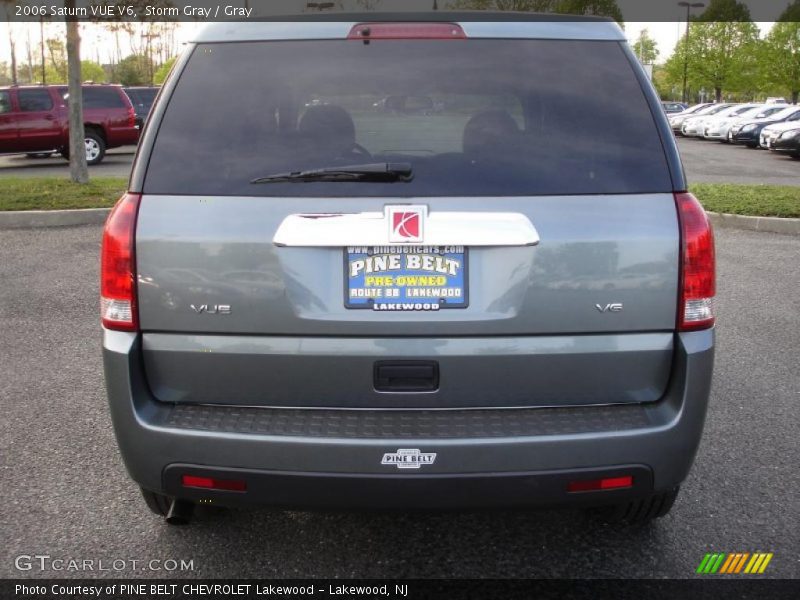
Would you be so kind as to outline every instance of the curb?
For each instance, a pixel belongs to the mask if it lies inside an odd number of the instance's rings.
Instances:
[[[5,229],[40,228],[98,224],[103,225],[111,208],[93,209],[53,210],[7,211],[0,211],[0,230]]]
[[[788,218],[768,217],[748,216],[711,212],[707,211],[710,220],[715,227],[764,232],[776,233],[790,235],[800,235],[800,218]]]
[[[107,208],[93,209],[59,210],[47,211],[40,210],[24,211],[0,211],[0,230],[7,229],[40,228],[98,224],[103,225],[111,209]],[[800,219],[794,218],[760,217],[737,215],[723,213],[707,212],[710,220],[715,227],[775,233],[790,235],[800,235]]]

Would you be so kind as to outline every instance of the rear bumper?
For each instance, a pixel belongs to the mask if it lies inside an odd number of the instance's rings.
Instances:
[[[713,370],[714,334],[712,330],[676,335],[673,374],[663,399],[647,404],[613,406],[479,410],[345,410],[183,406],[159,402],[152,397],[144,376],[139,335],[106,331],[104,335],[104,362],[111,415],[122,456],[132,478],[142,487],[174,496],[229,505],[252,503],[288,506],[454,507],[602,503],[668,489],[680,483],[689,471],[702,433]],[[576,479],[613,477],[617,474],[631,474],[635,483],[630,489],[567,493],[565,484]],[[247,492],[209,491],[181,486],[183,473],[247,481]],[[436,454],[435,462],[414,469],[382,464],[383,455],[407,448]]]

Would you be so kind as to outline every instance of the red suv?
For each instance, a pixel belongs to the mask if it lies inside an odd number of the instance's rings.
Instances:
[[[63,85],[47,86],[16,86],[0,88],[0,153],[17,153],[36,154],[58,151],[67,159],[69,142],[68,127],[67,86]],[[83,90],[83,111],[87,162],[91,165],[101,163],[107,149],[137,143],[140,132],[135,122],[135,112],[130,100],[119,85],[84,85]]]

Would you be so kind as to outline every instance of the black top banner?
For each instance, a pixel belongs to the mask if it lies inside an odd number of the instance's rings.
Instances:
[[[61,0],[12,0],[1,4],[0,20],[26,22],[75,20],[88,22],[99,21],[172,21],[179,22],[254,21],[265,19],[291,20],[297,18],[352,21],[382,13],[400,13],[410,19],[425,18],[448,19],[447,12],[460,11],[459,19],[469,18],[462,11],[500,11],[507,10],[547,13],[558,19],[571,20],[577,15],[605,16],[620,22],[669,22],[684,21],[687,16],[710,21],[800,21],[800,0],[708,0],[684,2],[676,0],[517,0],[513,2],[506,0],[201,0],[77,0],[72,2]],[[487,18],[484,14],[474,18]]]

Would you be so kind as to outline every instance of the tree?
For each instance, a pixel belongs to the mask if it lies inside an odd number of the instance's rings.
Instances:
[[[15,40],[11,26],[10,11],[10,7],[15,4],[14,0],[2,0],[3,7],[6,18],[6,26],[8,29],[8,39],[10,51],[10,59],[11,57],[10,67],[12,84],[16,85],[18,83],[17,78],[17,69],[15,44]]]
[[[85,134],[83,121],[79,23],[73,19],[66,19],[67,37],[68,87],[69,125],[69,145],[70,179],[76,183],[88,183],[89,179],[86,159]],[[74,9],[76,0],[64,0],[65,8]]]
[[[157,86],[163,84],[170,72],[176,60],[176,56],[166,61],[156,72],[154,76],[154,82]]]
[[[734,0],[711,0],[708,8],[699,18],[692,20],[688,46],[685,37],[679,41],[673,54],[665,64],[668,81],[673,84],[682,81],[685,58],[687,60],[689,87],[695,89],[705,87],[713,89],[716,101],[722,101],[723,91],[732,92],[744,90],[753,83],[758,65],[758,28],[749,18],[749,11],[746,6]]]
[[[107,77],[105,72],[101,65],[93,61],[87,60],[81,60],[81,66],[82,80],[85,82],[101,83],[106,81]]]
[[[149,79],[149,71],[147,65],[147,60],[145,56],[133,54],[121,60],[117,66],[115,73],[115,79],[124,85],[129,86],[144,85]]]
[[[447,7],[451,9],[486,10],[532,12],[553,12],[565,14],[609,16],[622,24],[622,14],[615,0],[453,0]]]
[[[633,44],[632,49],[642,64],[655,64],[659,56],[659,52],[656,40],[651,37],[647,28],[641,30],[638,40]]]
[[[751,17],[748,6],[736,0],[711,0],[706,9],[697,20],[707,22],[735,21],[736,22],[747,22],[751,21]]]
[[[4,61],[0,61],[0,85],[8,85],[13,84],[9,74],[10,72],[10,64]]]
[[[46,71],[47,81],[51,83],[63,83],[67,81],[67,70],[68,70],[66,49],[63,41],[57,38],[48,38],[45,43],[50,59],[50,63]]]
[[[796,0],[783,13],[773,27],[763,44],[759,62],[763,73],[764,82],[768,85],[773,85],[791,92],[792,104],[797,104],[800,93],[800,21],[800,0]]]
[[[545,12],[553,9],[556,0],[455,0],[449,3],[448,8],[454,9],[477,10],[516,11],[523,12]]]
[[[607,16],[612,18],[619,23],[623,22],[622,13],[617,4],[616,0],[559,0],[555,6],[556,12],[567,14]]]

